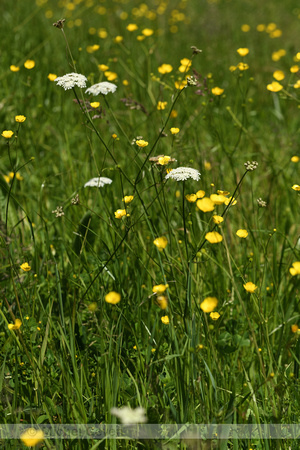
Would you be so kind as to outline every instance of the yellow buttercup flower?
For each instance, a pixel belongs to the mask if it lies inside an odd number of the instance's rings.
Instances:
[[[128,31],[132,32],[138,29],[138,28],[137,24],[131,24],[133,23],[129,24],[128,24],[126,28]]]
[[[193,203],[197,201],[197,195],[195,194],[187,194],[185,197],[187,201]]]
[[[273,74],[273,78],[274,76],[275,80],[280,81],[284,79],[285,77],[285,76],[284,72],[280,70],[276,70]]]
[[[51,81],[54,81],[57,77],[57,75],[52,73],[49,73],[47,78]]]
[[[297,65],[292,65],[294,66],[290,67],[290,72],[293,73],[297,73],[299,70],[299,66]]]
[[[274,38],[281,37],[282,35],[282,30],[278,29],[276,29],[268,35],[272,38]]]
[[[92,108],[98,108],[100,106],[100,102],[91,102],[90,105]]]
[[[230,203],[230,206],[233,206],[237,204],[237,200],[235,198],[231,197],[229,197],[229,199],[228,197],[224,203],[227,207]]]
[[[202,198],[205,196],[205,191],[203,190],[198,190],[196,193],[197,198],[201,199]]]
[[[161,165],[167,165],[171,159],[171,157],[169,156],[162,156],[158,158],[158,163]]]
[[[8,324],[8,329],[11,330],[17,330],[21,327],[22,323],[20,319],[16,319],[14,324]]]
[[[26,69],[30,69],[29,70],[34,68],[35,66],[35,61],[33,60],[26,60],[24,64],[24,66]]]
[[[91,54],[92,53],[93,53],[99,49],[100,47],[100,45],[96,44],[94,45],[87,46],[86,51],[87,49],[87,52]]]
[[[245,63],[241,62],[239,64],[238,62],[237,68],[242,71],[247,70],[249,69],[249,65]]]
[[[116,210],[114,214],[115,214],[115,218],[120,219],[124,216],[128,215],[127,214],[127,213],[125,209],[119,209],[117,210]]]
[[[148,142],[144,140],[140,139],[141,140],[136,140],[135,144],[136,142],[136,146],[137,145],[140,147],[146,147],[148,144]]]
[[[265,31],[266,27],[265,24],[258,24],[256,28],[257,30],[257,31],[261,32]]]
[[[215,203],[209,198],[208,197],[204,197],[204,198],[197,200],[197,207],[203,212],[208,212],[213,211],[215,207]]]
[[[170,286],[167,284],[159,284],[161,285],[157,285],[153,286],[153,290],[152,288],[153,293],[161,294],[162,293],[166,291],[166,289]]]
[[[26,447],[34,447],[38,444],[44,440],[44,432],[41,430],[36,429],[32,428],[28,428],[21,434],[20,438],[23,443]]]
[[[99,28],[98,35],[101,39],[105,39],[108,35],[108,33],[105,29],[101,28],[100,30]]]
[[[278,92],[283,89],[283,86],[279,83],[277,81],[273,81],[273,82],[267,85],[267,89],[272,92]]]
[[[274,51],[276,52],[273,52],[271,57],[273,61],[277,62],[278,61],[280,60],[282,56],[285,56],[281,54],[280,55],[279,51]]]
[[[299,275],[300,275],[300,261],[297,261],[293,263],[291,268],[289,269],[289,273],[290,272],[292,276]]]
[[[299,156],[293,156],[292,158],[291,156],[291,160],[294,164],[295,163],[299,162],[300,158]]]
[[[17,72],[21,69],[20,68],[19,66],[11,65],[10,66],[10,70],[13,72]]]
[[[241,238],[246,238],[248,235],[248,231],[244,229],[239,229],[236,233],[237,236]]]
[[[248,56],[249,50],[248,48],[239,48],[238,50],[237,48],[237,53],[242,57],[246,56],[247,54]]]
[[[254,292],[257,288],[257,286],[252,282],[247,282],[247,283],[243,285],[243,286],[246,291],[250,293],[254,293]]]
[[[157,109],[158,110],[164,110],[166,108],[167,104],[167,102],[159,101],[158,100]]]
[[[211,201],[212,200],[214,204],[219,205],[220,205],[226,202],[227,198],[223,195],[221,194],[211,194],[210,197]]]
[[[297,333],[299,329],[299,326],[297,324],[293,324],[291,327],[291,331],[294,333]]]
[[[166,237],[164,236],[156,238],[153,242],[154,244],[159,250],[161,250],[165,249],[168,243],[168,241]]]
[[[132,196],[126,196],[121,200],[123,200],[125,204],[127,204],[131,202],[133,200],[134,196],[130,195]]]
[[[200,303],[200,307],[204,313],[210,313],[217,307],[218,303],[218,299],[215,297],[207,297]]]
[[[226,196],[230,194],[230,192],[229,191],[217,190],[217,193],[220,195],[222,195]]]
[[[109,71],[105,71],[107,72],[104,72],[104,74],[106,77],[108,81],[113,81],[117,79],[118,77],[117,73]]]
[[[292,187],[292,189],[296,191],[300,191],[300,186],[296,184],[295,183]]]
[[[248,24],[244,24],[241,26],[241,30],[244,32],[249,32],[250,30],[250,26]]]
[[[165,309],[168,307],[168,300],[166,296],[162,295],[158,295],[156,298],[156,302],[160,309],[164,310]]]
[[[223,239],[223,238],[218,232],[214,231],[210,232],[208,232],[205,236],[205,238],[209,243],[213,244],[220,243]]]
[[[213,215],[212,220],[213,218],[213,221],[215,224],[219,224],[223,222],[224,220],[222,216],[217,215]]]
[[[109,66],[108,66],[104,64],[99,64],[98,67],[100,71],[104,72],[109,70]]]
[[[166,316],[161,317],[161,320],[163,324],[169,324],[169,318],[166,314]]]
[[[118,36],[115,37],[114,40],[115,43],[119,43],[123,41],[123,37],[118,35]]]
[[[21,263],[20,267],[23,271],[27,271],[26,272],[31,270],[31,266],[26,262],[22,264]]]
[[[178,70],[182,73],[187,72],[191,66],[192,62],[191,60],[187,58],[183,58],[183,60],[182,58],[180,62],[181,64],[181,65]]]
[[[151,36],[154,32],[152,29],[146,28],[142,30],[142,34],[146,37],[147,37]]]
[[[217,312],[211,312],[210,314],[210,318],[213,320],[218,320],[220,316],[221,315]]]
[[[273,32],[276,28],[276,23],[271,22],[271,23],[268,24],[266,28],[266,32],[269,33]]]
[[[170,129],[172,135],[178,134],[180,130],[179,128],[173,127]]]
[[[13,136],[14,132],[10,130],[5,130],[0,134],[7,139],[9,139]]]
[[[181,90],[187,86],[187,80],[178,80],[180,81],[175,81],[175,88],[179,90]]]
[[[121,299],[121,295],[118,293],[114,291],[112,291],[105,295],[105,300],[106,302],[111,304],[115,304],[119,303]]]
[[[158,72],[162,74],[166,74],[171,72],[173,69],[173,67],[169,64],[165,64],[166,63],[162,64],[162,65],[158,67]]]
[[[215,87],[211,89],[212,94],[218,96],[222,95],[224,91],[224,89],[217,87]]]

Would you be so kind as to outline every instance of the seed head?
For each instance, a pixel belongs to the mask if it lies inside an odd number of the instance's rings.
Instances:
[[[247,171],[252,171],[256,170],[256,169],[258,166],[258,162],[256,161],[251,161],[253,162],[248,161],[244,163],[244,165]]]
[[[53,23],[53,26],[59,29],[62,29],[64,26],[65,19],[61,19],[57,21],[58,22]]]
[[[267,203],[263,200],[261,199],[263,198],[258,198],[257,201],[257,203],[259,207],[266,207],[267,205]]]

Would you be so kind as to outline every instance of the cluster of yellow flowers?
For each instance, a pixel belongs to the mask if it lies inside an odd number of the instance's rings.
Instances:
[[[130,215],[131,214],[127,213],[126,209],[120,209],[116,210],[114,214],[115,214],[115,218],[120,219],[125,216],[129,217]],[[130,196],[126,196],[121,200],[126,204],[127,204],[131,203],[134,198],[135,197],[131,195]]]

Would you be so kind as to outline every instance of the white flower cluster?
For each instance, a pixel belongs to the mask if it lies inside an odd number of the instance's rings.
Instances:
[[[114,415],[119,418],[122,423],[122,424],[126,425],[139,423],[143,423],[147,422],[147,418],[145,414],[145,409],[141,407],[137,407],[136,409],[132,409],[129,407],[125,406],[121,408],[112,407],[110,411],[112,415]]]
[[[171,178],[175,180],[176,181],[184,181],[190,178],[195,179],[193,180],[198,181],[200,179],[200,175],[201,175],[199,171],[195,169],[187,167],[179,167],[177,168],[172,170],[167,174],[165,178],[167,179]]]
[[[112,182],[113,181],[109,178],[105,177],[96,177],[91,179],[86,183],[85,183],[84,187],[102,187],[106,184],[111,184]]]
[[[57,77],[54,81],[58,84],[57,85],[62,87],[66,90],[71,89],[76,86],[80,87],[81,88],[85,88],[87,79],[84,75],[76,73],[70,73],[61,77]]]
[[[90,94],[97,96],[95,95],[99,95],[100,93],[105,95],[111,92],[112,93],[114,93],[116,91],[117,87],[115,84],[108,82],[101,82],[93,85],[84,92]]]

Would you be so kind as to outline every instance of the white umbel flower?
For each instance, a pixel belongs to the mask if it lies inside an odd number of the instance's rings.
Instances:
[[[100,93],[105,95],[111,92],[112,93],[114,93],[116,91],[117,87],[115,84],[108,82],[101,82],[93,85],[84,92],[90,94],[95,95],[99,95]]]
[[[147,418],[145,414],[146,413],[145,409],[141,407],[137,407],[136,409],[132,409],[129,407],[125,406],[121,408],[117,408],[115,407],[111,408],[111,414],[114,415],[119,418],[122,423],[122,424],[126,425],[139,423],[143,423],[147,422]]]
[[[107,184],[111,184],[112,182],[113,181],[109,178],[105,177],[97,177],[91,179],[86,183],[85,183],[84,187],[102,187]]]
[[[177,168],[172,170],[167,174],[165,178],[167,179],[171,178],[177,181],[184,181],[190,178],[195,179],[193,180],[198,181],[200,179],[200,175],[201,175],[199,171],[195,169],[187,167],[179,167]]]
[[[58,84],[57,85],[62,87],[66,90],[71,89],[76,86],[77,86],[81,88],[85,88],[86,86],[87,79],[84,75],[76,73],[70,73],[61,77],[57,77],[54,81]]]

